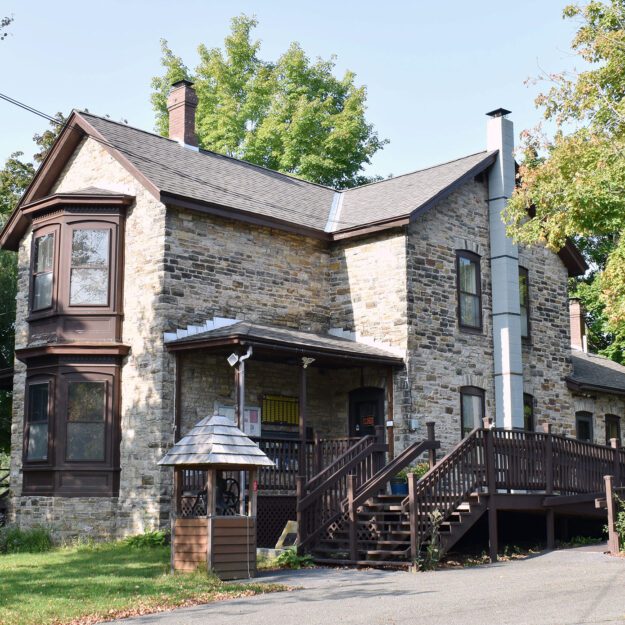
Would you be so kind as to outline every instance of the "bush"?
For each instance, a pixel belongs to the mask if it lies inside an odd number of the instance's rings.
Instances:
[[[24,530],[14,526],[7,526],[0,529],[0,553],[18,553],[29,552],[34,553],[45,552],[51,550],[53,546],[52,540],[49,531],[42,527],[34,527],[30,529]]]
[[[169,532],[157,530],[158,531],[147,531],[142,534],[131,536],[122,541],[127,545],[134,548],[153,547],[158,547],[163,546],[169,543]]]
[[[289,547],[281,553],[278,556],[275,561],[280,568],[293,569],[298,569],[310,567],[314,565],[314,561],[310,555],[304,555],[302,556],[298,555],[295,547]]]
[[[403,469],[396,474],[396,477],[400,479],[406,480],[409,474],[415,474],[419,480],[429,471],[429,462],[420,462],[415,465],[409,466]]]

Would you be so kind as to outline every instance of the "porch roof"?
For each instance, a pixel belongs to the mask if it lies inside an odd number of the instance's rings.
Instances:
[[[243,321],[239,321],[229,325],[166,342],[167,348],[172,352],[205,349],[215,349],[238,345],[255,347],[256,353],[274,353],[290,354],[294,356],[312,356],[319,359],[329,360],[350,361],[355,364],[375,364],[401,366],[404,362],[403,358],[391,350],[342,337],[264,325]]]

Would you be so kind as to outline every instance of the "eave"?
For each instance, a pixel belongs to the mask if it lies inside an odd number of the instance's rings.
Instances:
[[[598,392],[616,395],[625,395],[625,389],[582,382],[569,377],[565,379],[568,388],[572,391],[580,393],[589,392]]]

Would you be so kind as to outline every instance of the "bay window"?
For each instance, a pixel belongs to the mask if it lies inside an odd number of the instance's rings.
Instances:
[[[48,308],[52,306],[55,248],[55,232],[48,232],[35,237],[33,241],[32,297],[32,310],[36,311]]]
[[[25,438],[26,442],[26,459],[29,461],[46,461],[48,457],[49,421],[49,390],[50,383],[46,382],[33,383],[29,384],[27,394],[27,413]]]
[[[67,432],[66,459],[77,461],[91,460],[98,461],[104,460],[105,448],[105,407],[106,382],[69,382],[68,387]]]
[[[109,285],[110,233],[109,229],[93,229],[73,229],[72,234],[70,276],[70,292],[69,303],[73,306],[79,305],[86,306],[104,306],[108,305]]]

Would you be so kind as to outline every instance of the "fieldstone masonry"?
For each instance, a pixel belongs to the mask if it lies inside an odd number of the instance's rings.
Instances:
[[[392,375],[396,450],[425,435],[425,421],[434,420],[445,452],[460,440],[460,386],[471,385],[485,389],[487,416],[494,416],[493,356],[487,194],[484,181],[471,180],[407,227],[333,243],[162,205],[98,143],[90,139],[82,142],[60,176],[54,191],[70,191],[92,186],[128,193],[137,198],[126,214],[123,342],[131,347],[122,367],[121,444],[121,484],[118,498],[21,497],[21,459],[23,434],[25,367],[16,362],[11,470],[12,518],[23,526],[42,523],[51,525],[60,539],[84,532],[94,536],[123,536],[167,523],[171,490],[171,472],[156,465],[174,439],[174,359],[164,350],[163,333],[219,316],[319,332],[339,327],[372,338],[405,354],[406,366]],[[556,432],[573,433],[575,405],[564,381],[570,370],[566,270],[558,257],[543,248],[522,249],[520,264],[529,270],[531,341],[523,347],[525,391],[535,397],[537,423],[551,422]],[[310,420],[322,436],[347,434],[348,392],[362,385],[386,388],[387,370],[373,367],[319,370],[313,367],[309,371]],[[232,372],[221,357],[197,353],[180,356],[181,377],[180,402],[183,432],[212,411],[217,403],[234,404]],[[464,248],[480,255],[484,328],[480,334],[461,332],[457,326],[455,252]],[[247,403],[258,406],[261,393],[298,394],[297,366],[256,363],[253,358],[248,362]],[[26,347],[30,246],[30,234],[20,245],[17,347]],[[623,415],[624,405],[604,407]],[[409,419],[417,419],[417,431],[409,431]],[[595,427],[596,439],[601,440],[601,427]]]

